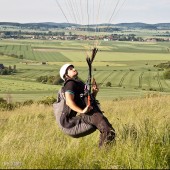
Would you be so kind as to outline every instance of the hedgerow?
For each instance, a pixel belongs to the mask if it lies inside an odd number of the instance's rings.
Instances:
[[[52,96],[48,96],[43,99],[38,101],[29,100],[26,100],[22,102],[14,102],[8,103],[5,99],[1,98],[0,99],[0,111],[14,110],[14,109],[24,106],[31,106],[31,105],[36,103],[37,104],[52,105],[56,100],[56,98]]]

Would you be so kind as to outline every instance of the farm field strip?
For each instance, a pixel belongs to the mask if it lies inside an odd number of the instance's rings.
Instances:
[[[86,56],[86,50],[84,49],[79,50],[81,51],[75,51],[75,49],[68,45],[68,49],[73,51],[67,51],[66,47],[63,51],[62,49],[61,52],[55,52],[35,51],[31,50],[35,47],[30,48],[30,44],[26,45],[17,45],[11,44],[13,45],[6,45],[5,51],[3,46],[0,47],[0,51],[5,53],[6,54],[15,54],[22,55],[28,59],[40,61],[45,61],[43,60],[50,61],[68,61],[69,57],[72,61],[73,59],[73,58],[68,56],[74,56],[74,60],[80,61],[84,61],[84,60]],[[159,51],[155,51],[157,52],[153,54],[153,50],[152,53],[147,53],[149,52],[142,49],[141,50],[142,53],[138,53],[135,48],[134,44],[129,45],[134,47],[134,51],[130,51],[133,52],[133,56],[129,55],[131,54],[126,54],[127,51],[125,46],[129,46],[126,43],[121,43],[126,45],[124,45],[124,46],[119,43],[118,45],[120,46],[118,51],[117,52],[114,48],[113,51],[100,51],[99,49],[98,55],[96,59],[96,61],[115,61],[142,60],[152,60],[152,57],[154,60],[158,60],[158,56],[160,61],[160,54],[158,54],[158,52],[162,53],[162,60],[165,60],[169,58],[170,54],[170,53],[164,53],[162,52],[162,48],[167,48],[165,47],[160,47],[158,48],[154,47]],[[45,48],[47,51],[50,46],[41,47],[41,48]],[[27,51],[29,54],[33,53],[31,56],[26,53]],[[42,43],[38,44],[42,46]],[[66,59],[63,59],[65,55]],[[120,53],[122,53],[120,58]],[[127,48],[129,51],[129,47]],[[44,44],[47,45],[47,44],[48,43]],[[109,44],[112,45],[112,43]],[[143,46],[139,47],[142,48],[142,47]],[[99,48],[100,50],[100,45]],[[58,57],[53,57],[56,56]],[[102,57],[105,56],[104,58]]]
[[[118,86],[118,84],[119,80],[117,83],[118,78],[120,78],[120,74],[122,74],[122,71],[112,71],[112,74],[107,78],[108,79],[104,81],[107,82],[111,82],[111,85],[114,86]]]
[[[35,60],[38,61],[45,61],[54,62],[61,61],[59,62],[63,61],[62,62],[70,61],[67,57],[63,55],[59,52],[49,52],[51,53],[47,52],[34,52]]]
[[[101,85],[105,83],[106,84],[108,82],[107,80],[108,80],[109,77],[113,74],[113,71],[110,71],[110,73],[106,77],[103,78],[103,80],[101,81]],[[107,81],[107,82],[106,81]]]
[[[141,97],[145,95],[146,92],[145,91],[135,90],[130,89],[126,88],[127,89],[117,87],[114,87],[110,88],[102,88],[102,90],[100,90],[100,92],[97,97],[97,98],[101,100],[104,99],[112,99],[114,100],[116,98],[123,98],[130,97],[128,98],[134,97],[141,96]]]
[[[126,76],[124,80],[123,85],[124,87],[128,87],[139,88],[139,75],[142,73],[139,71],[130,71]]]
[[[54,76],[56,76],[58,73],[58,71],[54,70],[34,70],[30,71],[27,70],[17,73],[17,77],[16,75],[10,75],[10,79],[17,80],[23,80],[24,78],[31,81],[36,79],[37,78],[41,76],[51,76],[49,75]],[[3,79],[8,79],[7,77],[5,78],[4,76]]]
[[[127,70],[123,71],[118,71],[116,76],[113,78],[115,79],[110,82],[114,84],[113,85],[117,87],[121,87],[123,83],[124,79],[127,75],[129,72],[130,71],[125,71]]]
[[[29,91],[27,92],[36,91],[53,91],[59,88],[56,87],[58,86],[54,86],[46,84],[41,84],[40,86],[40,83],[36,82],[31,82],[19,80],[2,79],[0,79],[1,89],[0,88],[0,93],[13,92],[18,91],[16,92],[21,91],[19,92],[24,91]]]
[[[42,75],[42,71],[34,70],[35,71],[30,71],[24,72],[18,75],[17,77],[24,78],[28,78],[33,79],[37,77]]]
[[[96,80],[97,79],[99,84],[102,85],[104,82],[108,77],[109,75],[110,77],[110,72],[106,71],[101,71],[103,72],[99,72],[101,73],[99,77],[96,76]]]
[[[164,89],[161,82],[159,71],[157,73],[157,80],[159,87],[160,91],[164,91]]]
[[[129,71],[126,71],[124,75],[123,73],[123,76],[122,76],[118,86],[121,87],[122,87],[123,84],[125,79],[129,73]]]
[[[127,73],[129,73],[129,71],[121,71],[109,70],[107,71],[95,71],[95,72],[94,76],[96,80],[97,80],[100,85],[103,85],[107,83],[107,82],[111,82],[112,86],[118,86],[116,87],[120,86],[120,83],[123,83],[125,76],[127,76]]]
[[[72,61],[77,62],[79,61],[84,62],[86,58],[87,55],[86,55],[85,51],[77,51],[79,52],[75,51],[67,52],[66,51],[62,51],[61,54],[69,59],[68,61]]]
[[[169,47],[169,43],[159,43],[115,42],[101,42],[93,67],[93,75],[102,90],[100,90],[101,94],[98,96],[101,98],[112,95],[117,97],[122,96],[141,95],[147,92],[170,92],[170,80],[163,80],[163,72],[158,72],[154,65],[163,62],[168,61],[170,57],[170,53],[166,51]],[[80,78],[86,82],[88,75],[88,68],[85,60],[87,55],[91,56],[89,49],[91,42],[69,41],[40,41],[36,40],[32,41],[6,41],[0,41],[0,52],[8,54],[14,54],[24,58],[25,59],[21,59],[3,55],[0,56],[0,61],[6,65],[16,66],[18,72],[14,75],[0,77],[1,85],[0,91],[1,95],[10,91],[12,94],[31,93],[34,97],[33,91],[36,93],[42,92],[41,93],[51,92],[58,90],[59,86],[54,86],[52,85],[39,83],[35,81],[37,77],[43,76],[58,75],[60,66],[66,63],[70,63],[74,65],[79,72]],[[109,94],[102,93],[102,91],[108,91],[105,89],[107,81],[111,83],[111,87],[108,87]]]
[[[150,89],[151,87],[152,89],[151,85],[151,81],[150,79],[151,77],[152,79],[151,74],[150,72],[144,72],[143,76],[142,77],[142,88],[146,88],[146,87]]]

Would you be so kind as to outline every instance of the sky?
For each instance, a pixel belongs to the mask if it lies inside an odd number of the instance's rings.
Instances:
[[[93,23],[105,22],[117,23],[122,23],[141,22],[150,24],[163,23],[170,23],[170,0],[100,0],[83,0],[71,0],[75,3],[69,4],[69,0],[0,0],[0,22],[9,22],[28,23],[51,22],[60,23],[64,22],[85,24],[86,22]],[[88,10],[87,10],[86,6],[89,6]],[[75,10],[77,12],[71,12]]]

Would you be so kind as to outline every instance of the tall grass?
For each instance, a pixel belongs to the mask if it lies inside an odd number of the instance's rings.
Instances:
[[[170,100],[170,96],[149,96],[149,95],[141,99],[137,98],[132,100],[110,101],[101,101],[101,107],[117,132],[116,143],[101,149],[98,148],[98,144],[99,132],[97,131],[90,135],[79,139],[72,138],[62,133],[56,124],[52,108],[51,106],[37,105],[27,106],[11,111],[5,111],[0,113],[0,134],[1,138],[0,143],[0,168],[13,168],[20,169],[27,168],[48,169],[52,168],[63,169],[71,168],[76,169],[84,168],[95,169],[119,169],[126,168],[145,169],[149,168],[156,169],[170,168],[170,116],[169,112],[170,108],[169,102]]]

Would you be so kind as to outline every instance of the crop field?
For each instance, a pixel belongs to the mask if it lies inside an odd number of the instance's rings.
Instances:
[[[27,99],[39,100],[42,96],[55,95],[60,86],[57,86],[48,84],[44,84],[36,82],[36,78],[43,76],[54,76],[58,75],[59,69],[64,63],[73,63],[77,69],[82,80],[86,81],[88,73],[88,68],[86,62],[86,55],[90,56],[93,42],[91,41],[59,41],[55,40],[51,41],[35,40],[0,40],[0,64],[4,64],[6,67],[16,65],[17,73],[10,75],[0,75],[0,97],[4,97],[8,94],[10,94],[14,101],[21,101]],[[110,99],[112,100],[116,98],[127,97],[141,96],[151,92],[157,92],[163,94],[170,94],[170,80],[164,79],[163,76],[164,70],[160,70],[153,66],[170,60],[170,43],[166,42],[159,43],[147,42],[109,42],[101,41],[98,46],[99,50],[93,64],[93,75],[100,87],[100,92],[98,96],[99,100],[106,99]],[[112,83],[110,87],[105,87],[108,82]]]

